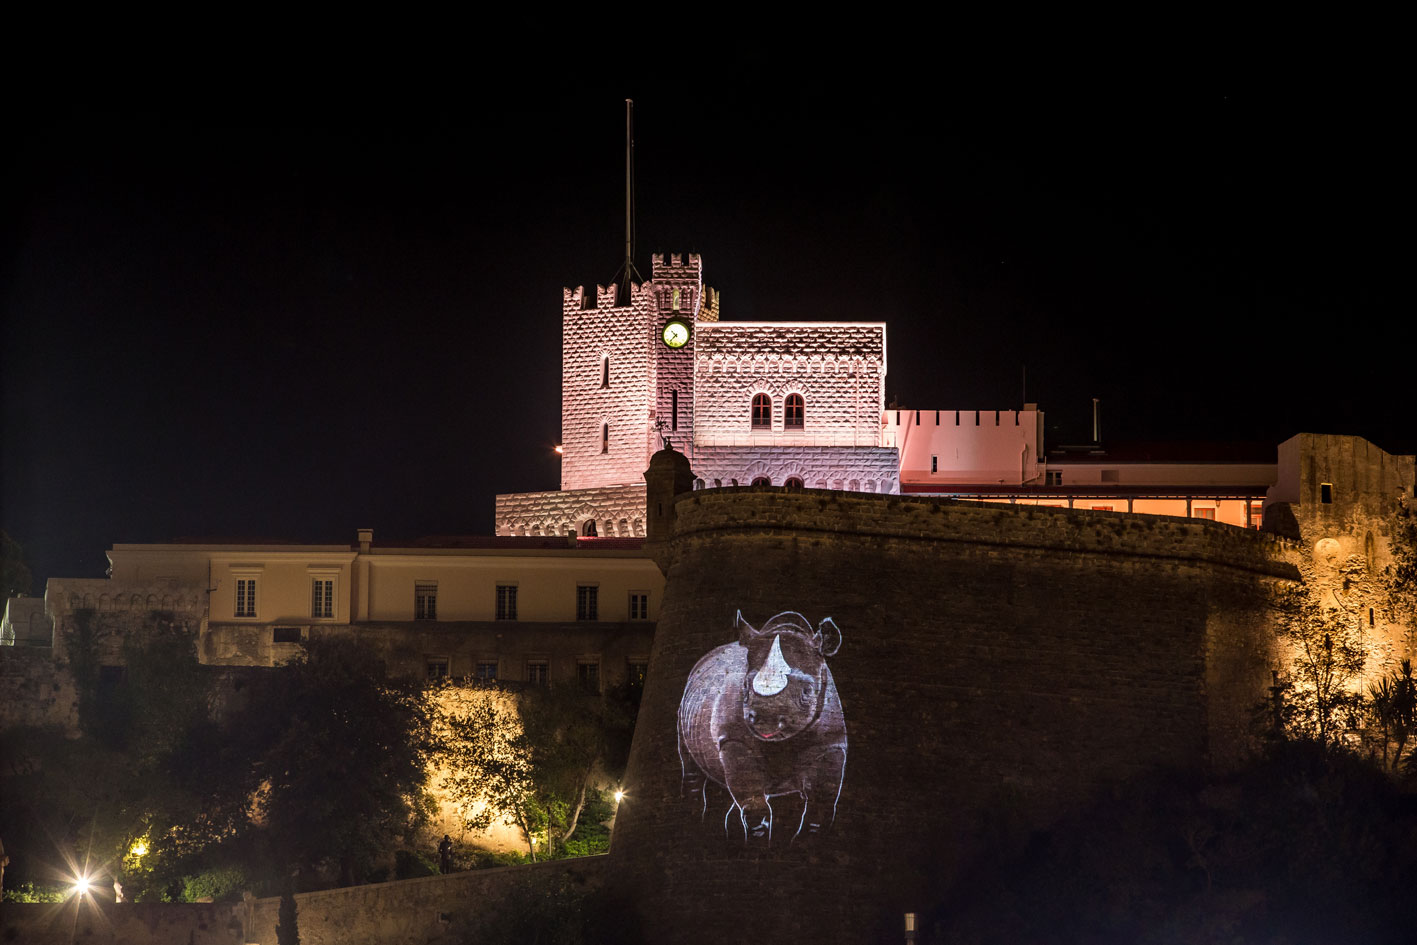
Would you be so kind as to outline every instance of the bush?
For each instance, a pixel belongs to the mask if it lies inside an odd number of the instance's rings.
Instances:
[[[250,885],[246,872],[240,866],[227,866],[204,871],[184,879],[181,900],[187,903],[209,898],[213,901],[236,901],[240,899],[243,891]]]
[[[49,886],[37,886],[30,882],[24,882],[14,889],[4,890],[3,901],[8,902],[31,903],[60,902],[65,899],[68,891],[66,887],[61,885]]]
[[[429,858],[418,852],[407,850],[398,850],[395,855],[395,879],[405,879],[436,875],[439,871],[437,867]]]

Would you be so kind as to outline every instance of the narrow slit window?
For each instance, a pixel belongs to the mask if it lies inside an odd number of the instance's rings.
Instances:
[[[608,453],[609,428],[608,423],[602,425],[602,431],[600,451],[602,453]]]
[[[608,356],[605,356],[602,361],[601,383],[600,386],[607,389],[610,385],[610,360]]]
[[[677,431],[678,427],[679,407],[679,391],[674,389],[671,393],[671,430]]]
[[[1320,488],[1320,499],[1321,503],[1326,504],[1332,503],[1333,497],[1333,485],[1330,483],[1321,483]]]

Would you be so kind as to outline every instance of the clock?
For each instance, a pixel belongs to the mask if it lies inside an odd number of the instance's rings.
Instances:
[[[677,349],[683,347],[689,339],[690,333],[689,327],[683,320],[676,318],[666,322],[662,330],[662,339],[665,345],[673,349]]]

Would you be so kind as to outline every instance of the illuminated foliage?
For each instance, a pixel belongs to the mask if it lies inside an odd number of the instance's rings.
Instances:
[[[580,854],[599,850],[595,837],[572,840],[588,813],[598,820],[613,812],[595,786],[599,777],[617,779],[622,774],[634,717],[635,691],[612,689],[603,696],[569,685],[513,693],[493,690],[445,690],[448,707],[439,718],[444,762],[450,772],[443,785],[455,799],[467,828],[480,830],[498,822],[519,828],[532,858]],[[545,844],[538,851],[533,839]]]
[[[1407,744],[1417,725],[1417,680],[1413,676],[1413,667],[1410,660],[1403,660],[1398,671],[1388,675],[1369,687],[1369,702],[1372,736],[1378,743],[1378,751],[1384,768],[1396,769],[1401,761]]]
[[[450,771],[442,784],[456,802],[466,829],[483,831],[497,821],[520,829],[533,861],[536,853],[532,842],[537,822],[533,793],[531,746],[523,728],[513,696],[494,690],[445,690],[445,698],[450,707],[440,713],[436,726],[444,762]]]
[[[1291,737],[1311,739],[1328,746],[1345,732],[1361,727],[1364,711],[1364,698],[1354,687],[1368,658],[1360,620],[1354,615],[1324,603],[1321,597],[1305,588],[1281,594],[1282,634],[1289,645],[1290,653],[1281,718],[1282,730]]]
[[[1389,611],[1395,620],[1406,624],[1410,632],[1417,631],[1417,509],[1413,500],[1405,499],[1394,519],[1390,539],[1391,563],[1382,571]]]

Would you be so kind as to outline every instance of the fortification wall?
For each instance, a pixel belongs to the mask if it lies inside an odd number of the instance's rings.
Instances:
[[[462,872],[447,875],[361,886],[295,895],[301,945],[386,945],[390,943],[475,942],[489,925],[505,922],[504,908],[531,908],[537,903],[555,904],[557,900],[594,894],[601,886],[607,857],[599,856],[527,866]],[[279,898],[253,900],[245,906],[245,942],[254,945],[276,945]]]
[[[203,903],[183,904],[151,903],[115,903],[90,896],[61,903],[5,903],[0,909],[0,941],[37,945],[72,945],[77,942],[89,945],[244,945],[239,905]]]
[[[888,493],[897,492],[898,459],[894,447],[842,447],[797,445],[793,446],[700,446],[694,453],[693,464],[696,476],[709,487],[748,486],[758,477],[766,477],[771,485],[784,485],[789,477],[801,479],[804,486],[813,488]]]
[[[669,578],[611,854],[617,880],[640,890],[641,917],[651,940],[662,942],[738,942],[749,924],[757,940],[898,941],[900,914],[925,902],[925,890],[951,881],[1000,819],[1041,826],[1113,785],[1159,767],[1227,762],[1243,749],[1250,708],[1264,698],[1275,656],[1267,602],[1270,586],[1295,579],[1295,569],[1279,560],[1285,541],[1214,523],[1144,516],[811,491],[697,491],[677,498],[674,538],[651,548]],[[676,730],[681,697],[696,660],[734,639],[738,610],[757,628],[782,611],[799,611],[813,627],[829,616],[842,635],[841,649],[827,660],[844,715],[848,745],[835,823],[819,835],[793,837],[802,818],[800,800],[785,794],[773,799],[771,840],[746,838],[731,797],[711,783],[705,799],[680,797],[684,766]],[[735,738],[761,754],[774,779],[803,769],[807,784],[822,783],[823,769],[794,756],[793,737],[764,748],[739,728]],[[729,676],[723,719],[738,714],[745,681]]]

